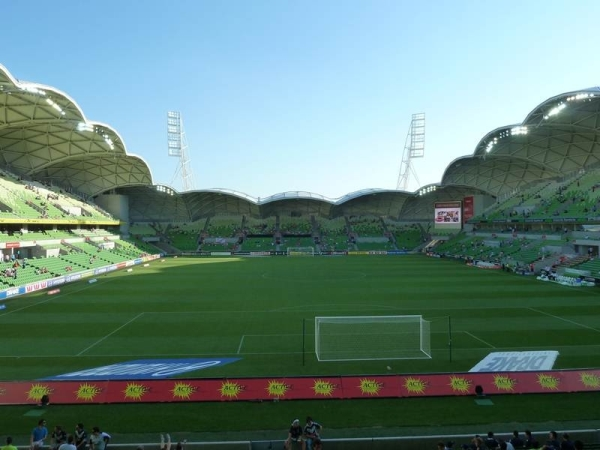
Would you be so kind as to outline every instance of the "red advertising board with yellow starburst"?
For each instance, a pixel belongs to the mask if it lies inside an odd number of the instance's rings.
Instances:
[[[42,381],[0,382],[0,404],[38,404],[43,395],[48,395],[53,404],[176,402],[279,400],[417,397],[474,395],[476,386],[480,386],[486,394],[510,394],[600,391],[600,369],[594,370],[571,370],[567,371],[472,373],[394,375],[378,376],[251,378],[221,379],[210,379],[79,381]]]

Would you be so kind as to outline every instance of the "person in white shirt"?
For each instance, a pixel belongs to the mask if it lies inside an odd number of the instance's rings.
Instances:
[[[74,443],[75,440],[73,435],[69,434],[67,437],[67,442],[62,444],[58,447],[58,450],[77,450],[77,448],[75,444]]]

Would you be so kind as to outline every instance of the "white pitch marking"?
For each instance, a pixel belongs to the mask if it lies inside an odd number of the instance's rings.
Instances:
[[[244,341],[245,335],[242,335],[237,351],[237,354],[240,354],[241,349]]]
[[[76,355],[76,356],[80,356],[87,351],[103,341],[112,335],[131,323],[136,320],[143,315],[145,314],[142,312],[130,320],[113,331],[100,339]]]
[[[463,331],[463,332],[477,340],[494,349],[497,348],[484,340],[478,337],[467,331]]]
[[[600,333],[600,329],[595,328],[564,318],[559,316],[553,315],[549,313],[529,307],[528,309],[532,311],[552,317],[562,321],[576,325],[580,327],[592,330]]]
[[[67,292],[61,293],[57,295],[53,296],[49,296],[44,300],[16,309],[12,309],[1,314],[0,313],[0,317],[10,314],[14,313],[36,306],[46,303],[52,300],[54,300],[82,291],[91,287],[92,286],[87,284],[79,289]]]

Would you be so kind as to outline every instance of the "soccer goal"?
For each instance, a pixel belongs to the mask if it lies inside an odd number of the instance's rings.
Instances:
[[[430,322],[423,319],[422,315],[402,315],[400,316],[355,316],[315,317],[315,348],[316,356],[319,361],[386,360],[393,359],[431,359]]]
[[[288,247],[287,250],[287,256],[314,256],[315,252],[313,247]]]

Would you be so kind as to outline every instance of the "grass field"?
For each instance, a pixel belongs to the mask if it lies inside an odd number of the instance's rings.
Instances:
[[[386,374],[388,364],[394,373],[466,371],[493,350],[558,350],[560,354],[554,368],[600,368],[600,296],[597,288],[569,288],[497,271],[478,270],[453,261],[414,256],[395,257],[166,259],[133,270],[100,276],[94,285],[83,281],[62,287],[58,295],[39,294],[10,300],[0,314],[0,380],[30,380],[132,359],[194,357],[240,357],[236,363],[181,375],[185,377],[223,377],[358,374]],[[475,410],[470,413],[472,398],[432,399],[283,402],[276,404],[94,405],[49,407],[49,419],[69,424],[82,420],[101,424],[115,433],[132,434],[167,430],[184,432],[286,429],[290,418],[311,412],[332,429],[410,426],[453,426],[491,423],[593,420],[599,418],[596,393],[571,395],[503,396],[487,418]],[[314,354],[314,316],[420,314],[432,323],[432,359],[346,362],[318,362]],[[0,422],[17,434],[27,434],[36,420],[23,416],[30,407],[1,407]],[[168,414],[203,417],[201,421],[165,419]],[[560,401],[570,403],[557,411],[545,406]],[[517,412],[519,398],[536,399]],[[449,317],[452,331],[452,362],[448,346]],[[306,319],[306,352],[303,359],[303,324]],[[461,404],[463,414],[447,414]],[[414,405],[409,411],[399,405]]]

